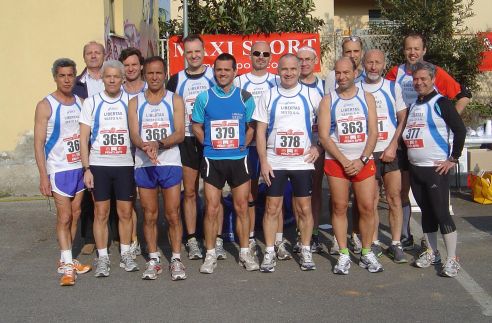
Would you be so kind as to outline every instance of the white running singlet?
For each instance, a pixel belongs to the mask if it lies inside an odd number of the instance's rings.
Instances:
[[[162,100],[158,105],[152,105],[146,100],[144,92],[139,94],[137,100],[137,114],[141,139],[145,142],[161,140],[171,135],[174,131],[173,106],[173,92],[166,90],[166,94]],[[155,165],[151,162],[146,153],[140,149],[136,147],[135,160],[135,168],[154,166],[181,166],[181,161],[179,147],[176,145],[166,149],[160,149],[158,153],[158,158],[159,164]]]
[[[400,86],[402,90],[403,99],[408,108],[409,107],[416,102],[418,95],[413,86],[413,78],[412,74],[406,74],[406,66],[407,65],[403,64],[398,67],[396,81]]]
[[[215,82],[213,71],[211,67],[207,67],[203,76],[197,79],[188,78],[184,70],[180,71],[178,74],[178,82],[176,88],[176,93],[182,97],[184,101],[185,105],[185,136],[194,136],[192,130],[192,123],[191,123],[193,108],[194,103],[198,94],[207,90],[216,83]]]
[[[236,77],[234,81],[234,85],[238,87],[251,93],[253,97],[255,103],[255,107],[258,107],[260,97],[264,93],[269,89],[275,86],[279,83],[278,76],[269,72],[263,76],[254,76],[251,72]],[[253,138],[249,146],[254,146],[257,144]]]
[[[347,159],[352,160],[360,158],[366,144],[368,133],[368,127],[367,123],[368,115],[368,109],[364,91],[357,87],[357,92],[355,96],[349,99],[341,99],[335,91],[330,92],[331,100],[330,112],[331,118],[330,137],[336,145],[339,150]],[[327,150],[325,153],[325,159],[335,159]],[[372,154],[370,158],[372,159]]]
[[[147,91],[148,86],[147,82],[144,82],[144,84],[143,88],[139,91],[130,93],[130,92],[125,89],[123,85],[122,84],[121,90],[125,92],[128,95],[129,99],[130,100],[135,97],[139,95],[141,93],[145,92],[146,89]]]
[[[90,142],[91,146],[89,160],[90,165],[103,166],[133,166],[134,164],[131,149],[127,116],[128,110],[128,94],[121,90],[118,98],[111,98],[104,91],[85,100],[80,117],[80,122],[91,127],[91,131]]]
[[[46,97],[51,107],[51,115],[48,120],[45,144],[45,156],[47,163],[47,171],[48,175],[58,172],[81,168],[80,149],[80,133],[79,120],[82,103],[79,97],[75,95],[75,102],[71,105],[67,106],[58,101],[52,94]]]
[[[406,126],[403,132],[402,137],[407,148],[408,152],[408,158],[410,163],[415,166],[432,167],[436,166],[435,162],[445,160],[449,157],[450,151],[450,147],[449,143],[450,133],[449,129],[441,115],[440,109],[437,101],[443,95],[437,94],[427,102],[419,104],[415,103],[410,107]]]
[[[375,98],[378,121],[378,138],[374,152],[383,152],[388,147],[394,136],[398,124],[397,119],[397,112],[407,109],[403,100],[400,86],[396,83],[382,78],[379,82],[374,84],[363,81],[356,83],[356,86],[363,90],[372,94]]]
[[[267,159],[273,170],[301,170],[314,169],[314,164],[305,162],[304,160],[312,144],[312,124],[320,102],[321,98],[317,90],[312,89],[299,83],[298,85],[291,89],[284,89],[280,85],[270,89],[261,96],[259,103],[253,114],[253,119],[267,124]]]

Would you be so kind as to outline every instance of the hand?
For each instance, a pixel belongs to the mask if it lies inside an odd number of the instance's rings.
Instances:
[[[261,165],[261,174],[267,186],[271,186],[271,184],[270,175],[273,179],[275,177],[272,168],[268,162],[264,162],[266,163],[260,163]]]
[[[146,152],[147,155],[152,163],[155,165],[159,164],[159,162],[157,158],[159,149],[159,142],[155,141],[150,141],[152,142],[144,142],[142,148],[143,151]]]
[[[311,146],[309,150],[305,153],[305,157],[304,161],[308,163],[313,163],[317,160],[320,155],[320,151],[318,150],[317,146]]]
[[[387,163],[392,162],[395,160],[396,156],[396,150],[397,148],[390,145],[385,149],[380,157],[380,160]]]
[[[346,167],[344,165],[344,172],[349,176],[354,176],[358,174],[364,166],[364,165],[360,159],[356,159],[356,160],[349,161],[349,162]]]
[[[40,192],[42,195],[47,197],[52,196],[52,190],[51,185],[49,179],[47,175],[45,175],[40,177],[40,183],[39,188]]]
[[[93,174],[92,174],[90,169],[86,169],[84,173],[84,183],[87,189],[90,191],[94,188],[94,181]]]
[[[450,169],[456,166],[456,163],[452,162],[448,160],[444,160],[446,161],[441,161],[435,162],[435,165],[438,166],[435,171],[435,172],[439,173],[439,175],[447,174]]]

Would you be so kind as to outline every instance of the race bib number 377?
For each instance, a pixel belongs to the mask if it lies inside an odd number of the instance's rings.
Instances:
[[[234,149],[239,148],[239,120],[216,120],[211,122],[210,127],[211,131],[210,134],[211,138],[211,142],[214,149]]]

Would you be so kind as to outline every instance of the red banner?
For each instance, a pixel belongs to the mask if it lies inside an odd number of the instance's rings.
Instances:
[[[485,50],[482,54],[483,56],[482,61],[479,67],[480,72],[481,71],[492,71],[492,32],[487,32],[489,33],[480,33],[479,36],[483,38]]]
[[[216,57],[222,53],[226,52],[235,56],[238,64],[238,75],[251,71],[250,53],[252,44],[258,41],[266,41],[270,43],[272,58],[267,71],[277,73],[277,64],[278,60],[283,54],[290,53],[296,53],[299,48],[303,46],[309,46],[314,48],[320,58],[320,45],[319,34],[301,33],[283,33],[281,34],[271,34],[267,35],[263,34],[245,35],[200,35],[204,41],[205,58],[204,56],[204,64],[212,67]],[[172,75],[184,69],[184,49],[181,40],[181,36],[172,36],[168,42],[168,50],[169,74]],[[315,67],[315,72],[320,72],[320,62]]]

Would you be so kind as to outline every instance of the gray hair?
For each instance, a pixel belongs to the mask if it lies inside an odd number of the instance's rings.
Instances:
[[[298,57],[295,54],[291,53],[286,53],[279,58],[278,63],[278,69],[280,69],[281,62],[286,59],[290,58],[294,58],[296,61],[298,65],[300,65],[300,61]]]
[[[424,70],[428,71],[429,74],[431,78],[434,78],[435,74],[435,69],[436,71],[435,65],[425,61],[421,61],[423,62],[419,62],[412,66],[412,75],[414,75],[417,71]]]
[[[120,61],[116,60],[108,60],[103,63],[101,70],[101,75],[104,75],[106,69],[109,68],[114,68],[119,70],[122,77],[126,76],[125,75],[124,66]]]
[[[72,67],[73,69],[74,75],[76,75],[77,74],[76,69],[76,63],[72,60],[68,58],[60,58],[56,60],[55,60],[52,66],[51,70],[53,77],[56,77],[59,68],[64,67]]]

